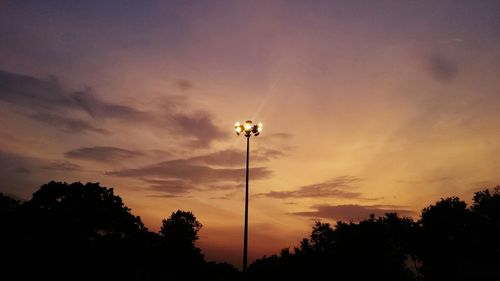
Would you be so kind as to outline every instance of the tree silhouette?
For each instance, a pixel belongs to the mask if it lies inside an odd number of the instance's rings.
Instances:
[[[140,218],[131,214],[130,209],[125,206],[120,197],[115,195],[113,189],[102,187],[97,183],[88,183],[84,185],[78,182],[70,184],[51,181],[34,193],[32,199],[26,203],[25,209],[38,219],[30,221],[33,228],[30,232],[51,239],[75,239],[83,241],[101,239],[113,239],[126,240],[146,229]]]
[[[312,232],[310,236],[311,247],[317,252],[324,252],[328,250],[333,246],[334,238],[334,231],[331,227],[329,223],[324,223],[317,221],[313,227]]]
[[[162,226],[160,231],[160,235],[165,245],[165,250],[167,254],[166,259],[170,271],[167,275],[170,277],[174,276],[178,278],[189,279],[199,278],[202,271],[204,260],[200,250],[195,244],[199,237],[197,235],[202,226],[197,220],[193,213],[186,211],[179,210],[172,213],[170,217],[162,221]]]
[[[373,216],[358,223],[337,222],[334,229],[329,223],[315,222],[309,239],[303,239],[293,254],[286,249],[282,251],[280,255],[275,255],[257,260],[249,268],[253,280],[265,280],[291,278],[317,279],[332,275],[335,280],[413,280],[416,276],[406,268],[406,262],[413,254],[412,243],[414,238],[411,234],[415,231],[415,223],[409,218],[402,218],[394,214],[387,214],[379,219]]]
[[[5,234],[7,230],[9,230],[12,226],[13,221],[14,217],[19,209],[21,205],[19,201],[12,198],[3,194],[4,193],[0,193],[0,225],[2,226],[2,230],[0,234]]]
[[[0,193],[0,249],[5,249],[11,246],[11,241],[16,238],[19,234],[17,230],[19,227],[18,213],[21,206],[20,202],[10,197]]]
[[[12,198],[3,194],[4,193],[0,193],[0,219],[2,219],[6,218],[12,213],[20,206],[20,202],[19,201]]]
[[[463,256],[464,247],[467,242],[466,226],[470,217],[470,212],[465,202],[456,197],[449,197],[451,198],[442,199],[435,204],[423,209],[421,223],[422,228],[419,254],[423,261],[423,272],[427,280],[460,280],[464,275],[463,271],[466,266]]]
[[[495,187],[492,192],[488,189],[474,193],[472,206],[468,208],[465,202],[456,197],[442,199],[435,204],[424,209],[422,213],[418,255],[423,261],[422,273],[426,280],[500,280],[500,272],[496,269],[500,261],[500,243],[498,239],[500,235],[500,187]]]
[[[500,262],[500,186],[496,186],[491,193],[488,189],[475,193],[473,199],[473,203],[471,208],[472,218],[469,223],[468,230],[469,246],[466,253],[469,258],[470,269],[467,275],[473,278],[484,280],[500,280],[500,273],[498,269]]]
[[[162,221],[162,225],[160,233],[164,238],[167,244],[172,246],[181,247],[192,250],[196,248],[194,243],[199,239],[198,235],[198,231],[202,228],[202,224],[197,221],[195,216],[190,212],[179,210],[172,213],[170,217]]]
[[[480,216],[486,222],[496,226],[500,223],[500,186],[496,186],[491,193],[488,189],[482,191],[476,192],[473,199],[472,211],[476,214]]]
[[[0,273],[1,280],[228,280],[237,280],[241,277],[240,272],[231,265],[224,263],[206,262],[201,251],[196,245],[202,225],[192,212],[178,210],[162,221],[161,231],[157,233],[149,231],[114,192],[111,188],[102,187],[97,183],[67,183],[49,182],[34,193],[30,200],[22,202],[0,193],[0,252],[4,257]],[[362,280],[500,280],[500,239],[500,186],[490,190],[486,189],[475,193],[470,207],[457,197],[445,198],[423,209],[419,222],[390,212],[381,217],[371,216],[357,223],[338,221],[334,226],[326,222],[315,222],[309,237],[301,240],[298,247],[284,249],[277,255],[265,256],[250,265],[247,277],[253,280],[311,279]]]
[[[16,223],[14,233],[8,241],[10,245],[5,248],[5,252],[11,256],[9,269],[12,274],[17,274],[23,279],[42,278],[51,279],[98,278],[119,279],[129,280],[140,272],[136,265],[135,254],[139,252],[139,246],[147,230],[139,218],[131,214],[129,209],[124,205],[120,197],[114,194],[113,189],[102,187],[97,183],[88,183],[84,185],[80,183],[69,184],[52,181],[44,185],[34,193],[32,199],[23,203],[18,209],[15,214]],[[25,265],[34,269],[29,271],[21,270]]]

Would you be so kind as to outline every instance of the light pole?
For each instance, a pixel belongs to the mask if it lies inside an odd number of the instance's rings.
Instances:
[[[243,132],[245,136],[247,141],[246,160],[246,180],[245,201],[244,234],[243,262],[243,272],[245,273],[247,270],[247,251],[248,229],[248,193],[249,171],[249,140],[251,135],[258,136],[262,130],[262,123],[257,124],[253,125],[251,120],[247,120],[244,124],[240,124],[238,121],[235,125],[236,134],[239,135]]]

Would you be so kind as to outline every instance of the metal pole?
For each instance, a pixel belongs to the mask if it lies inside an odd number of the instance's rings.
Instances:
[[[245,216],[244,235],[244,239],[243,260],[243,272],[246,273],[247,269],[247,249],[248,229],[248,192],[249,172],[249,142],[250,136],[247,136],[247,148],[246,169],[246,182],[245,203]]]

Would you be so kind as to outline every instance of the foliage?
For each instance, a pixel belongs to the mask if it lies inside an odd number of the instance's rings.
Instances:
[[[410,233],[414,230],[415,224],[410,218],[401,218],[394,214],[386,214],[386,216],[377,219],[371,217],[358,223],[352,223],[338,222],[333,229],[329,223],[315,222],[309,239],[303,239],[299,247],[294,249],[293,254],[285,250],[278,256],[264,257],[251,265],[250,270],[253,280],[268,280],[282,277],[292,279],[298,276],[305,278],[320,278],[324,276],[332,276],[337,280],[361,280],[365,279],[386,280],[411,280],[414,276],[405,266],[406,260],[412,253]]]
[[[49,182],[34,193],[30,200],[22,202],[0,193],[0,251],[5,258],[0,273],[3,280],[199,280],[239,280],[243,275],[229,263],[206,262],[201,251],[196,245],[202,225],[192,212],[178,210],[162,221],[161,231],[157,233],[149,231],[114,192],[112,188],[101,187],[98,183],[71,183]],[[284,249],[277,255],[266,256],[251,263],[246,280],[320,279],[352,280],[500,280],[500,273],[497,269],[500,261],[500,187],[475,193],[470,206],[457,197],[444,198],[423,209],[419,221],[390,212],[381,217],[371,216],[357,223],[338,221],[333,227],[330,223],[317,221],[313,226],[309,237],[302,239],[297,247]]]
[[[206,263],[200,251],[195,245],[201,225],[191,212],[177,211],[169,218],[164,220],[161,234],[148,231],[139,217],[133,215],[119,196],[115,195],[112,188],[101,187],[98,183],[74,183],[70,184],[52,181],[44,185],[34,193],[31,199],[22,203],[0,193],[0,250],[7,259],[2,266],[2,279],[8,280],[159,280],[180,279],[189,280],[204,275],[214,280],[228,280],[226,276],[234,276],[236,269],[226,264]]]
[[[251,280],[303,279],[330,278],[334,280],[500,280],[500,273],[497,269],[500,261],[500,186],[492,190],[485,190],[475,193],[471,208],[457,197],[445,198],[423,209],[420,220],[415,222],[410,218],[400,217],[395,213],[390,213],[376,219],[374,215],[357,223],[340,221],[333,227],[328,223],[316,221],[309,238],[303,238],[292,254],[286,249],[279,255],[273,255],[256,260],[249,268]]]
[[[198,222],[192,212],[188,212],[180,210],[172,213],[170,217],[162,221],[162,226],[160,232],[160,234],[164,237],[168,244],[184,247],[188,249],[194,249],[196,240],[198,240],[198,231],[202,228],[202,224]]]

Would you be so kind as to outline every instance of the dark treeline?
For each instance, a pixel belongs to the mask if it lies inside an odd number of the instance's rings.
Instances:
[[[262,258],[254,262],[248,270],[253,280],[277,280],[292,279],[315,280],[386,280],[500,280],[500,186],[492,190],[485,190],[474,194],[472,206],[468,207],[465,202],[456,197],[442,199],[422,211],[420,220],[415,222],[411,218],[401,217],[394,213],[389,213],[382,217],[376,218],[372,216],[357,223],[347,223],[340,221],[333,227],[327,223],[316,222],[308,239],[302,239],[299,247],[295,247],[292,254],[289,249],[283,249],[280,254]]]
[[[32,199],[22,203],[9,197],[0,194],[0,252],[2,256],[0,267],[0,280],[201,280],[235,280],[239,278],[240,272],[230,264],[222,263],[206,262],[199,248],[195,246],[198,231],[202,226],[191,212],[177,211],[163,221],[160,233],[150,232],[143,224],[140,218],[131,214],[130,209],[125,206],[120,197],[114,194],[113,189],[102,187],[96,183],[75,183],[71,184],[50,182],[34,193]]]
[[[112,189],[103,187],[98,184],[64,183],[50,182],[39,189],[29,201],[21,202],[10,197],[0,194],[0,252],[2,256],[0,271],[0,280],[240,280],[244,276],[230,264],[207,262],[196,244],[201,224],[191,212],[177,211],[164,220],[159,233],[151,232],[144,226],[139,217],[134,216]],[[250,264],[247,279],[258,280],[394,280],[500,280],[500,186],[491,191],[485,190],[474,194],[471,207],[456,197],[443,199],[424,209],[418,221],[392,213],[377,218],[372,216],[357,223],[338,222],[333,226],[327,223],[316,222],[309,237],[304,239],[293,250],[283,249],[280,254],[262,258]]]

